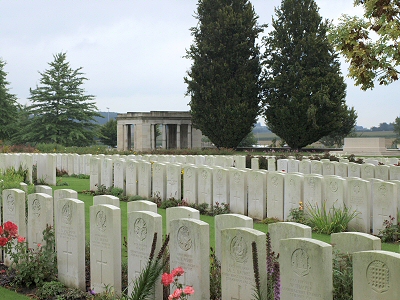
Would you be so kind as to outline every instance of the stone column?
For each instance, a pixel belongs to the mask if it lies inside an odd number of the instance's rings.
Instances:
[[[188,149],[191,149],[192,147],[192,125],[190,124],[188,124]]]
[[[156,149],[155,132],[155,128],[156,124],[150,124],[150,136],[151,134],[150,141],[150,147],[152,150]]]
[[[121,124],[117,124],[117,149],[121,151],[122,150],[124,150],[124,140],[125,142],[124,135],[124,126],[126,125]]]
[[[180,126],[182,125],[178,124],[175,126],[177,126],[176,139],[176,148],[179,149],[181,148],[180,135]]]
[[[166,124],[162,124],[162,148],[165,149],[167,148],[166,138],[167,138],[166,128]]]

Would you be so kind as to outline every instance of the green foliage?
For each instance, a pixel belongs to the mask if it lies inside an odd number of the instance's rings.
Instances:
[[[252,147],[252,146],[257,144],[258,143],[257,139],[252,131],[238,144],[238,147]]]
[[[303,207],[298,207],[300,208],[291,209],[288,218],[289,216],[289,221],[303,224],[307,225],[307,219],[303,209]]]
[[[272,250],[270,234],[267,232],[266,239],[266,247],[267,255],[266,253],[267,261],[267,300],[276,300],[280,299],[280,265],[278,260],[279,254],[274,253]]]
[[[333,300],[353,300],[353,274],[352,255],[348,254],[342,254],[335,251],[333,254]]]
[[[308,214],[309,212],[308,222],[309,226],[317,233],[330,234],[334,233],[343,232],[347,230],[349,222],[355,218],[359,213],[356,211],[350,211],[350,209],[345,206],[342,208],[337,208],[334,206],[328,210],[326,208],[326,203],[325,201],[320,209],[317,204],[315,207],[311,206],[308,207]]]
[[[221,298],[221,265],[219,260],[217,259],[215,251],[211,246],[210,251],[210,300],[220,300]]]
[[[13,275],[13,280],[16,285],[20,285],[24,284],[28,287],[32,285],[37,286],[42,286],[44,282],[55,280],[57,273],[57,258],[55,250],[55,238],[54,229],[48,225],[47,227],[43,232],[44,244],[36,250],[29,248],[27,242],[20,242],[14,245],[16,247],[6,249],[6,253],[10,256],[11,262],[11,266],[8,271]]]
[[[360,86],[362,90],[365,90],[374,88],[374,82],[378,81],[380,85],[386,85],[398,80],[398,75],[399,71],[396,69],[400,63],[400,54],[398,47],[400,32],[400,5],[399,1],[391,0],[355,0],[353,5],[362,7],[364,11],[363,17],[344,15],[340,18],[340,23],[331,29],[330,39],[334,44],[337,50],[345,57],[346,61],[350,63],[349,70],[349,76],[355,80],[355,84]]]
[[[93,100],[95,96],[89,95],[85,95],[85,91],[81,86],[87,79],[81,71],[82,68],[72,69],[66,59],[66,53],[59,53],[54,56],[54,61],[49,64],[51,68],[42,73],[38,72],[41,76],[40,85],[34,89],[30,89],[32,105],[28,108],[33,116],[26,131],[26,136],[29,141],[35,143],[54,143],[69,146],[87,146],[93,144],[98,125],[93,122],[95,117],[101,115],[97,112],[97,108]]]
[[[400,223],[394,223],[395,218],[393,216],[389,216],[389,220],[384,220],[383,224],[384,228],[379,231],[379,236],[381,236],[382,243],[383,242],[388,243],[397,242],[400,236]]]
[[[17,115],[19,107],[16,95],[10,93],[9,83],[6,79],[7,73],[3,70],[6,64],[0,57],[0,117],[0,140],[10,140],[12,136],[15,131],[15,124],[17,120]]]
[[[49,281],[51,282],[46,282],[41,286],[38,289],[36,295],[39,299],[50,299],[58,295],[63,294],[66,290],[66,286],[62,283],[58,281]]]
[[[343,76],[341,74],[338,56],[327,39],[328,21],[323,21],[318,12],[318,8],[314,0],[283,0],[281,6],[276,9],[276,17],[273,21],[273,29],[264,40],[266,49],[264,59],[265,66],[263,91],[264,99],[264,116],[268,128],[277,135],[293,149],[300,149],[334,132],[345,132],[349,128],[342,125],[347,121],[351,124],[350,130],[354,127],[356,114],[353,109],[348,109],[345,103],[346,89]]]
[[[197,26],[190,29],[194,38],[194,42],[186,52],[186,58],[192,59],[192,66],[184,79],[187,86],[187,95],[191,96],[190,104],[193,125],[197,128],[213,142],[217,148],[235,148],[251,130],[256,121],[259,112],[260,92],[259,76],[261,71],[259,47],[256,43],[257,36],[263,31],[263,27],[257,24],[258,17],[255,13],[252,4],[246,0],[235,0],[231,1],[217,0],[199,0],[197,7],[197,12],[195,16],[198,21]]]
[[[109,121],[100,127],[100,136],[99,138],[102,143],[111,147],[113,147],[117,146],[117,121],[114,119],[110,119]]]

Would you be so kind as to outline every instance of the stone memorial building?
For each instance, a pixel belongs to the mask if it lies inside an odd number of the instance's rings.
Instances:
[[[156,150],[156,130],[157,126],[161,125],[161,148],[166,149],[201,148],[201,141],[202,135],[201,131],[192,127],[192,118],[190,112],[178,111],[153,111],[149,112],[129,112],[125,114],[118,114],[117,119],[117,150],[131,150],[133,141],[133,149],[137,151]]]

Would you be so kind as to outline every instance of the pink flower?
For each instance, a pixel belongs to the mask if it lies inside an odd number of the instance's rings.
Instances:
[[[2,237],[0,237],[0,247],[1,247],[5,246],[8,242],[8,238]]]
[[[192,295],[194,292],[194,290],[192,286],[186,286],[183,291],[184,293],[184,294],[188,295]]]
[[[174,279],[172,274],[165,273],[161,275],[163,276],[162,277],[161,281],[164,286],[167,286],[171,284],[174,280]]]
[[[3,227],[0,226],[0,234],[1,236],[4,232]]]
[[[171,299],[179,299],[182,293],[182,290],[178,288],[173,292],[174,293],[170,295],[168,299],[170,300]],[[170,298],[171,297],[173,298]]]
[[[7,221],[7,222],[3,224],[4,230],[5,231],[11,236],[16,236],[18,232],[18,226],[14,223],[10,221]]]
[[[182,267],[179,267],[175,268],[173,271],[172,269],[171,275],[172,273],[173,277],[178,276],[180,276],[184,274],[184,269]]]
[[[39,242],[37,245],[38,249],[39,248],[42,246]]]
[[[21,243],[25,241],[26,240],[25,237],[19,236],[18,237],[18,242]]]

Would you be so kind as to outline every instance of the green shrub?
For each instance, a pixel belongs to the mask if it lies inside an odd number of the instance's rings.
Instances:
[[[353,276],[352,255],[348,254],[341,254],[336,251],[333,254],[333,300],[353,300]]]
[[[400,228],[399,223],[394,223],[395,218],[390,215],[388,220],[384,220],[383,224],[384,228],[383,229],[379,231],[379,236],[381,236],[382,243],[383,242],[388,243],[395,242],[397,241],[400,235]]]
[[[49,281],[51,282],[46,282],[41,286],[38,289],[36,295],[39,299],[51,299],[56,296],[62,294],[67,290],[66,286],[62,283],[58,281]]]
[[[309,224],[312,228],[312,229],[318,233],[328,234],[342,232],[346,231],[348,226],[349,222],[356,217],[359,213],[356,211],[350,211],[344,204],[344,208],[337,208],[334,206],[327,211],[326,206],[326,200],[320,209],[317,204],[314,208],[311,204],[309,207]]]

